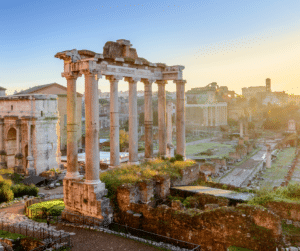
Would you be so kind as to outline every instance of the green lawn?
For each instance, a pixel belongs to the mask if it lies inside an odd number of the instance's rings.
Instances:
[[[262,177],[269,180],[264,180],[260,182],[260,187],[273,187],[274,181],[282,179],[286,176],[289,170],[289,166],[292,162],[295,157],[296,153],[296,148],[294,147],[289,147],[291,148],[286,148],[281,151],[277,156],[277,159],[272,163],[271,168],[267,169],[266,170],[263,174]]]
[[[200,157],[215,158],[220,157],[224,157],[228,156],[230,151],[234,150],[234,146],[226,144],[216,143],[201,143],[199,144],[186,146],[186,154],[189,155],[194,155],[203,152],[207,151],[209,149],[214,149],[214,155],[211,156],[203,155]]]

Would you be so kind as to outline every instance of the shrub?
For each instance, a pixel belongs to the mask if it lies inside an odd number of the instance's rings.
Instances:
[[[175,154],[175,157],[176,161],[183,161],[183,156],[179,154]]]
[[[13,200],[14,199],[14,195],[9,185],[3,185],[0,190],[0,202],[8,202]]]
[[[17,197],[21,197],[25,195],[32,196],[37,196],[39,191],[39,189],[34,185],[30,185],[30,186],[22,184],[18,184],[13,186],[12,185],[12,190],[16,198]]]
[[[58,216],[62,214],[60,213],[64,210],[65,206],[64,202],[60,199],[59,200],[55,200],[42,202],[31,205],[29,208],[30,209],[34,212],[34,215],[47,215]]]
[[[15,173],[11,175],[11,180],[16,184],[20,183],[22,180],[23,179],[21,175],[17,173]]]

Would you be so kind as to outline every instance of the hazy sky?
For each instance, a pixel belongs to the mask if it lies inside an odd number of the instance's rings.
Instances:
[[[74,48],[91,50],[102,54],[105,42],[120,39],[129,39],[139,55],[154,63],[161,62],[171,65],[185,65],[184,77],[187,81],[186,89],[204,86],[214,81],[221,85],[225,85],[241,94],[241,87],[264,85],[266,78],[271,78],[272,90],[277,91],[283,90],[289,93],[300,94],[299,82],[300,66],[300,0],[217,0],[137,1],[111,1],[89,0],[82,1],[60,0],[6,0],[1,0],[0,9],[0,86],[7,88],[9,93],[16,89],[26,89],[33,86],[55,82],[66,86],[66,80],[60,76],[63,69],[63,61],[53,57],[57,52]],[[109,91],[109,82],[103,78],[99,82],[99,88],[103,91]],[[83,92],[84,78],[78,79],[78,91]],[[118,90],[128,90],[128,83],[121,81]],[[176,86],[171,81],[167,86],[167,90],[174,91]],[[137,89],[143,89],[143,84],[139,83]],[[157,89],[155,83],[153,90]]]

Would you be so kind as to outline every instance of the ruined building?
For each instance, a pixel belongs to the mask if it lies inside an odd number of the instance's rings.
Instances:
[[[59,155],[57,148],[57,125],[58,119],[56,95],[18,95],[14,96],[0,96],[0,168],[14,168],[18,173],[37,174],[50,169],[58,167]]]
[[[220,87],[214,82],[204,87],[193,88],[186,93],[187,98],[186,111],[186,117],[187,127],[190,129],[201,129],[207,127],[216,127],[224,125],[227,125],[227,102],[234,96],[234,92],[228,91],[228,89],[225,85]]]

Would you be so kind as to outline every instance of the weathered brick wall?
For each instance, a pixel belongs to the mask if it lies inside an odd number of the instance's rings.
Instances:
[[[278,202],[272,201],[274,202],[270,202],[267,204],[267,208],[271,210],[282,218],[285,219],[287,219],[295,221],[300,221],[300,204],[295,202],[293,203],[282,202]]]
[[[192,210],[186,211],[177,211],[165,205],[154,208],[144,204],[131,204],[128,211],[117,214],[114,220],[122,224],[126,224],[135,228],[140,228],[147,231],[177,239],[201,245],[202,250],[226,250],[226,247],[233,245],[261,251],[270,250],[276,250],[276,246],[279,241],[279,234],[281,231],[279,218],[268,211],[257,208],[243,206],[242,208],[222,207],[209,211]],[[273,224],[265,224],[268,222],[273,222]],[[260,213],[264,217],[259,217]]]
[[[155,208],[151,202],[157,190],[154,188],[152,193],[147,190],[153,188],[153,183],[134,186],[123,186],[118,188],[117,195],[117,203],[120,210],[114,214],[114,220],[119,223],[169,237],[190,242],[201,245],[204,250],[227,250],[223,247],[228,247],[232,245],[248,248],[254,250],[276,250],[276,245],[280,242],[281,230],[281,222],[279,217],[271,211],[259,206],[253,206],[241,204],[236,207],[228,207],[229,203],[229,199],[215,197],[211,195],[201,194],[197,195],[191,202],[196,209],[179,210],[165,205],[161,205]],[[222,207],[211,210],[201,211],[209,204],[216,204]],[[142,194],[147,192],[148,200],[141,203]],[[139,189],[143,188],[142,193]]]

